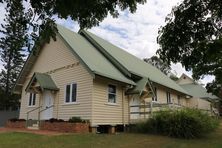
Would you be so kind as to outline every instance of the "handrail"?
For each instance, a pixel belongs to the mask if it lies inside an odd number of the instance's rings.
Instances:
[[[29,113],[34,111],[42,107],[43,106],[38,106],[40,107],[34,108],[34,109],[27,112],[28,115]]]
[[[52,106],[47,107],[44,109],[38,112],[40,113],[50,108],[54,107],[54,105],[50,105]]]
[[[38,106],[40,107],[37,107],[27,112],[26,127],[28,126],[29,113],[30,113],[42,107],[43,106]]]
[[[161,103],[153,102],[153,107],[152,105],[153,108],[166,106],[171,105],[173,106],[186,107],[180,104],[172,103]],[[150,106],[151,102],[147,102],[147,104],[143,105],[132,105],[129,107],[140,107],[145,108],[143,107],[147,108],[151,108],[151,104]]]

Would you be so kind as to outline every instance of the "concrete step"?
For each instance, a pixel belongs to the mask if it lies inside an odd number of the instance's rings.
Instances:
[[[32,125],[27,127],[28,129],[39,130],[39,124],[32,124]]]
[[[39,127],[39,125],[37,124],[33,124],[32,127]]]
[[[37,126],[38,127],[34,126],[29,126],[26,128],[33,130],[39,130],[39,127]]]

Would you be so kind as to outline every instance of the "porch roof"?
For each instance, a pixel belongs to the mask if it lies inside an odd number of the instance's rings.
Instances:
[[[25,90],[26,91],[28,91],[32,85],[34,81],[35,82],[39,82],[38,83],[42,91],[45,90],[55,90],[55,91],[59,90],[59,89],[54,82],[50,75],[41,73],[34,73],[30,81]]]
[[[145,87],[148,81],[148,78],[143,77],[142,79],[136,82],[137,85],[133,88],[128,90],[126,93],[127,95],[132,94],[141,94]]]

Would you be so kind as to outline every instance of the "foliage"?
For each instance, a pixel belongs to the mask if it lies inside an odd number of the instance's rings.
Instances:
[[[161,111],[157,113],[151,118],[144,122],[137,124],[134,130],[138,132],[145,133],[150,133],[161,134],[173,137],[189,139],[193,138],[197,138],[211,132],[219,126],[219,122],[218,120],[214,118],[209,116],[208,114],[196,109],[181,109],[183,110],[173,111]]]
[[[88,123],[88,120],[84,120],[80,118],[82,117],[71,117],[68,122],[75,123]]]
[[[71,1],[51,0],[46,1],[44,0],[30,0],[30,2],[29,2],[33,9],[33,15],[37,15],[39,19],[43,20],[48,17],[52,17],[54,15],[58,16],[60,18],[66,19],[69,17],[73,20],[78,22],[79,23],[81,28],[90,28],[93,26],[97,25],[109,14],[114,17],[118,17],[119,13],[118,14],[119,9],[118,8],[121,10],[129,9],[130,12],[133,13],[135,12],[137,8],[137,4],[143,4],[147,1],[145,0],[130,0],[126,1],[120,0],[98,1],[86,0],[82,1],[82,0]]]
[[[0,73],[0,86],[2,90],[1,97],[1,103],[3,103],[7,106],[12,104],[13,105],[18,105],[18,100],[19,96],[15,95],[11,95],[12,89],[24,62],[24,47],[26,43],[27,39],[27,23],[29,20],[25,17],[24,10],[22,3],[24,1],[20,0],[10,0],[6,6],[6,13],[4,21],[6,23],[2,24],[1,23],[2,30],[0,30],[0,32],[2,36],[0,39],[0,52],[1,60],[3,64],[3,68]]]
[[[32,32],[29,38],[29,44],[26,44],[30,52],[35,43],[35,48],[37,48],[43,44],[40,43],[45,41],[49,42],[51,37],[55,40],[57,31],[57,29],[54,18],[57,17],[63,19],[72,18],[70,19],[79,23],[81,29],[86,28],[90,28],[97,25],[106,18],[109,14],[114,17],[118,17],[120,11],[128,9],[131,13],[135,12],[137,8],[137,4],[144,4],[147,0],[130,0],[126,1],[120,0],[100,1],[84,0],[85,1],[79,0],[72,1],[50,0],[25,0],[24,4],[28,5],[30,7],[25,14],[27,19],[29,19],[29,23],[28,21],[27,24]],[[12,0],[0,0],[0,2],[6,3],[8,6]],[[40,40],[38,37],[42,35],[43,36]]]
[[[176,76],[177,75],[172,74],[171,73],[169,77],[173,80],[176,81],[180,79]]]
[[[169,64],[172,62],[174,63],[181,62],[183,66],[185,66],[186,70],[192,70],[194,79],[198,79],[205,75],[212,75],[216,77],[212,84],[208,85],[209,90],[217,94],[221,89],[222,79],[221,74],[222,76],[222,29],[221,25],[222,19],[222,5],[221,0],[184,0],[181,4],[173,8],[171,14],[168,15],[166,19],[166,25],[159,30],[159,35],[157,39],[159,44],[160,44],[160,48],[157,52],[160,56],[161,59]]]
[[[55,122],[66,122],[62,119],[51,118],[51,119],[45,121],[48,122],[52,123]]]
[[[10,122],[14,122],[21,121],[19,122],[23,121],[27,121],[24,119],[13,118],[9,119]]]
[[[162,60],[156,56],[152,56],[151,58],[145,58],[144,61],[152,65],[157,68],[165,74],[166,74],[166,75],[170,73],[171,69],[171,67],[166,63]]]

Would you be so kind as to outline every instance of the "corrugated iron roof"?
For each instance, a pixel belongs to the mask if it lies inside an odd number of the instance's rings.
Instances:
[[[183,89],[185,89],[188,93],[194,97],[196,97],[206,99],[218,99],[218,97],[214,95],[213,96],[210,92],[209,94],[206,89],[202,86],[198,84],[194,83],[190,84],[186,84],[180,85]]]
[[[25,90],[28,91],[28,90],[31,86],[34,81],[38,82],[38,84],[39,84],[42,91],[45,90],[59,90],[59,89],[54,82],[50,75],[41,73],[34,73],[30,81]]]
[[[85,31],[91,38],[101,46],[102,46],[104,50],[105,50],[130,72],[133,74],[140,76],[149,78],[150,80],[154,82],[162,85],[180,92],[185,94],[189,94],[188,92],[179,86],[176,82],[172,80],[167,76],[160,71],[160,70],[153,66],[147,63],[131,54],[120,48],[97,36],[87,31]]]
[[[149,64],[125,51],[103,39],[87,31],[83,30],[78,34],[58,24],[58,34],[61,36],[72,52],[89,71],[94,74],[102,76],[122,82],[133,85],[135,85],[136,90],[140,89],[140,84],[144,85],[144,77],[154,82],[175,90],[184,94],[189,94],[189,93],[164,74],[161,71]],[[31,70],[30,66],[34,63],[29,61],[35,61],[37,57],[31,54],[28,59],[20,75],[16,89],[18,86],[18,84],[23,83],[28,72],[27,68]],[[138,76],[141,80],[141,81],[133,79],[131,75]],[[136,83],[140,82],[142,83]]]

